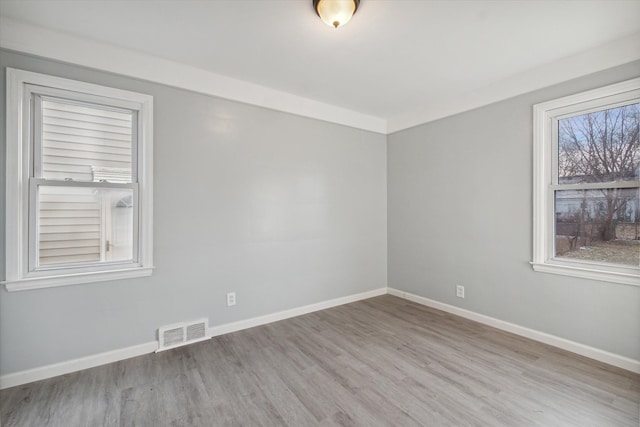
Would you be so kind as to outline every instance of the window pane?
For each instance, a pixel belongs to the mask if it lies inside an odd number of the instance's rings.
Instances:
[[[579,190],[564,190],[555,192],[555,236],[555,257],[617,264],[640,267],[640,189],[636,188],[626,189]]]
[[[124,261],[133,259],[133,241],[134,229],[133,202],[133,190],[112,190],[105,192],[104,199],[104,203],[106,204],[105,237],[108,243],[105,255],[106,261]]]
[[[47,266],[59,264],[132,260],[133,246],[133,191],[129,189],[123,190],[53,186],[40,186],[38,195],[39,205],[38,220],[39,266]]]
[[[132,142],[132,112],[110,110],[87,104],[76,104],[50,98],[42,98],[42,177],[46,179],[55,179],[62,180],[70,178],[74,180],[89,181],[104,181],[126,183],[131,182]]]
[[[640,145],[639,140],[640,118],[640,103],[629,105],[590,113],[559,120],[558,125],[558,170],[559,184],[623,181],[636,180],[640,179]]]

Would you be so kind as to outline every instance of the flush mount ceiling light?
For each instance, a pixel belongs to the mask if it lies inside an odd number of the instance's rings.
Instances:
[[[332,27],[337,28],[347,23],[355,13],[361,0],[313,0],[313,5],[316,12],[323,22]]]

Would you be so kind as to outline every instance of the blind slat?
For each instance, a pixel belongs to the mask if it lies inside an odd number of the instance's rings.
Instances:
[[[70,218],[97,217],[101,214],[99,210],[69,210],[71,209],[63,210],[47,210],[41,208],[40,213],[40,218]]]
[[[109,147],[131,149],[131,140],[119,140],[106,138],[82,136],[53,132],[43,132],[43,139],[49,141],[55,141],[71,143],[78,143]]]
[[[96,262],[100,260],[100,256],[98,252],[98,254],[71,255],[67,256],[51,257],[45,257],[40,260],[40,265],[47,265],[63,263],[84,262]]]
[[[81,173],[79,172],[53,172],[45,170],[47,179],[58,180],[64,180],[70,178],[75,181],[91,181],[93,176],[88,172]]]
[[[108,117],[123,120],[131,119],[132,115],[130,112],[125,112],[115,111],[111,109],[107,109],[85,106],[57,101],[49,99],[43,99],[43,108],[48,109],[78,113],[89,116]]]
[[[40,234],[56,233],[77,232],[100,232],[100,225],[55,225],[53,226],[40,226]]]
[[[39,197],[40,203],[55,202],[64,202],[69,203],[71,208],[73,203],[92,203],[96,205],[94,206],[99,206],[99,202],[90,192],[87,194],[76,194],[70,193],[66,194],[47,193],[41,192]]]
[[[94,245],[92,246],[80,246],[63,248],[47,249],[40,249],[40,255],[41,263],[43,258],[64,256],[71,255],[95,254],[99,255],[100,251],[99,246]]]
[[[47,163],[65,164],[76,165],[85,165],[89,167],[92,165],[97,166],[119,167],[122,168],[130,167],[130,163],[118,161],[102,160],[94,160],[91,162],[86,161],[88,160],[83,159],[60,156],[48,156],[44,156],[45,167]]]
[[[44,156],[57,157],[66,159],[68,158],[80,160],[83,160],[85,165],[89,159],[89,161],[93,160],[100,161],[111,161],[126,164],[130,164],[131,160],[130,154],[125,155],[100,152],[96,150],[90,151],[86,151],[63,149],[45,146],[43,152]],[[95,163],[88,163],[92,165]]]
[[[64,240],[42,241],[40,243],[40,249],[53,249],[75,247],[88,247],[92,246],[97,247],[100,243],[100,239],[79,239],[75,240]]]
[[[60,126],[49,124],[43,126],[43,132],[50,132],[68,135],[109,139],[120,141],[126,141],[130,143],[131,139],[131,135],[127,135],[119,133],[99,131],[100,130],[83,129],[74,127]]]
[[[71,239],[79,240],[88,239],[100,239],[100,232],[76,232],[74,233],[52,233],[40,236],[40,241],[65,241]]]
[[[92,115],[75,112],[66,111],[55,108],[44,108],[45,116],[60,119],[76,120],[83,119],[91,123],[103,124],[131,128],[131,116],[125,119],[102,116]]]
[[[46,116],[43,119],[43,129],[46,129],[50,126],[63,127],[69,129],[85,130],[109,133],[110,134],[115,134],[124,135],[129,138],[131,134],[131,126],[126,127],[109,125],[89,122],[88,121],[64,119]]]
[[[46,147],[50,149],[68,150],[84,152],[92,152],[110,154],[116,154],[131,157],[131,151],[130,147],[118,147],[102,144],[94,144],[86,143],[86,141],[78,142],[72,142],[49,139],[46,139]]]
[[[71,204],[63,202],[49,202],[45,204],[41,204],[41,209],[51,209],[49,210],[58,209],[70,209],[68,210],[75,209],[80,210],[95,209],[97,205],[96,203],[79,203],[81,202]]]
[[[80,173],[90,173],[90,167],[83,165],[72,165],[66,164],[48,163],[46,166],[45,171],[54,172],[59,172]]]
[[[66,217],[48,218],[40,217],[40,226],[42,227],[64,225],[72,226],[85,225],[100,225],[100,218],[96,216],[94,217]]]

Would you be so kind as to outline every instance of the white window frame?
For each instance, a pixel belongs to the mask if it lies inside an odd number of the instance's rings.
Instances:
[[[533,149],[534,153],[533,171],[534,175],[533,186],[533,255],[532,268],[537,271],[623,284],[640,286],[640,268],[631,266],[623,266],[563,258],[556,258],[554,250],[555,236],[554,190],[565,189],[572,189],[572,184],[557,185],[557,127],[558,120],[569,115],[611,108],[634,101],[640,102],[640,77],[623,82],[534,105],[533,110]],[[609,185],[617,188],[638,186],[638,181],[624,181]],[[609,184],[594,184],[593,188],[602,188]]]
[[[2,282],[8,291],[15,291],[147,276],[152,274],[153,262],[153,97],[149,95],[11,68],[7,68],[6,125],[6,181],[5,266],[6,278]],[[133,130],[137,137],[136,152],[132,153],[136,163],[138,182],[137,189],[138,199],[137,218],[134,214],[138,234],[134,236],[134,246],[137,250],[133,262],[75,265],[34,270],[30,265],[35,253],[34,237],[29,235],[30,222],[34,216],[33,190],[30,186],[37,185],[40,180],[32,176],[34,149],[32,143],[33,121],[31,103],[33,93],[49,94],[56,93],[66,94],[68,99],[79,101],[106,100],[109,106],[127,108],[137,112],[137,128]],[[74,185],[100,187],[101,183],[89,182],[74,182]]]

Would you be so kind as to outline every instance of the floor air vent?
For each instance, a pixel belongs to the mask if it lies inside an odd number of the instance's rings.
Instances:
[[[166,326],[159,328],[159,347],[157,352],[208,339],[207,330],[208,319],[202,319],[197,321],[180,323]]]

